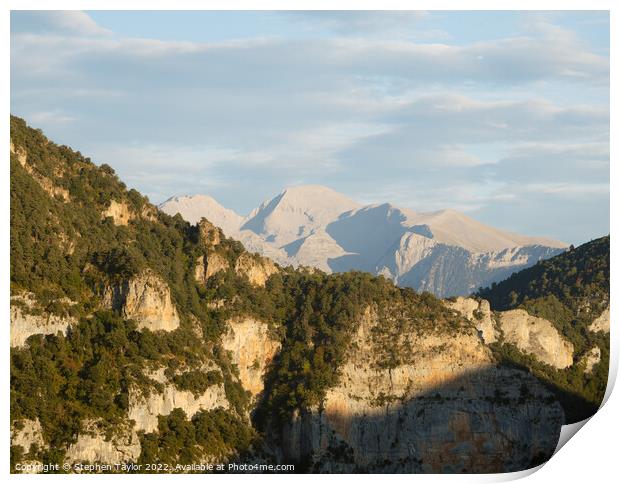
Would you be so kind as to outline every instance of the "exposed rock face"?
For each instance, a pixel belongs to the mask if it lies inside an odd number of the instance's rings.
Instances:
[[[64,317],[48,313],[34,314],[29,314],[27,310],[33,308],[35,304],[33,300],[28,298],[19,298],[27,306],[24,308],[16,304],[12,304],[10,310],[10,343],[11,347],[17,347],[24,346],[27,338],[35,334],[55,334],[59,332],[66,334],[68,327],[77,323],[76,318]]]
[[[478,300],[471,298],[457,297],[455,301],[444,300],[446,306],[456,311],[474,323],[481,335],[485,343],[489,344],[497,341],[497,332],[490,307],[489,301],[483,300]]]
[[[462,247],[441,243],[423,234],[408,232],[402,236],[398,243],[377,265],[376,272],[385,276],[402,286],[412,287],[419,291],[428,291],[439,297],[447,297],[471,293],[480,287],[487,287],[506,278],[514,272],[530,266],[541,260],[561,253],[563,249],[535,245],[522,247],[511,247],[499,250],[475,252]]]
[[[67,189],[54,184],[51,180],[37,172],[33,168],[28,162],[28,154],[26,150],[20,146],[15,146],[11,141],[10,146],[10,151],[16,155],[20,164],[32,177],[50,197],[57,198],[64,202],[70,201],[70,195]]]
[[[251,317],[232,319],[228,321],[229,331],[222,339],[222,345],[224,349],[231,352],[233,361],[239,367],[239,378],[244,389],[250,392],[255,396],[262,392],[264,385],[263,378],[266,367],[280,348],[280,342],[275,340],[270,336],[268,325]]]
[[[216,252],[210,252],[207,256],[207,262],[205,265],[205,257],[201,256],[197,259],[195,269],[195,280],[205,285],[208,279],[220,271],[228,269],[229,265],[228,260],[223,256]]]
[[[489,351],[474,332],[462,332],[452,338],[430,333],[415,336],[411,346],[416,350],[410,360],[392,369],[381,369],[373,359],[372,329],[377,323],[372,313],[368,313],[353,342],[355,347],[343,369],[339,385],[329,390],[320,408],[309,409],[296,415],[280,435],[283,461],[310,461],[314,470],[326,472],[360,471],[393,472],[496,472],[525,469],[541,457],[549,457],[555,448],[564,417],[561,409],[549,392],[532,377],[521,371],[494,367]]]
[[[592,373],[593,367],[601,361],[601,351],[599,347],[595,346],[586,353],[580,361],[585,366],[584,373]]]
[[[249,279],[250,283],[257,286],[264,286],[267,280],[270,276],[278,271],[277,267],[271,260],[260,257],[255,257],[244,252],[237,260],[235,266],[235,270],[237,274],[245,276]]]
[[[159,330],[172,331],[178,327],[180,321],[176,308],[172,302],[169,288],[163,280],[151,270],[147,270],[129,280],[113,286],[106,287],[103,296],[103,306],[121,312],[124,318],[136,320],[140,329],[147,328],[153,331]]]
[[[541,361],[559,369],[570,367],[573,363],[573,344],[563,339],[552,323],[544,319],[529,315],[525,310],[517,309],[499,313],[500,325],[506,342],[511,343],[524,352],[532,354]]]
[[[34,420],[22,419],[20,423],[21,428],[14,424],[11,426],[11,446],[21,446],[24,452],[28,453],[32,445],[36,446],[40,449],[46,448],[43,437],[41,425],[38,419]]]
[[[598,318],[593,321],[589,327],[590,332],[597,332],[601,331],[606,333],[610,333],[610,311],[608,306]]]
[[[179,390],[167,380],[163,372],[164,367],[148,376],[163,384],[163,393],[152,391],[148,396],[144,396],[140,390],[136,388],[130,389],[128,418],[135,421],[134,430],[138,431],[142,430],[148,433],[158,429],[158,415],[169,415],[175,408],[182,408],[190,419],[195,413],[201,410],[209,410],[221,407],[227,409],[229,405],[223,384],[212,385],[201,395],[196,396],[190,391]]]
[[[102,218],[111,217],[113,220],[115,225],[127,225],[131,219],[133,219],[135,215],[133,213],[125,202],[119,202],[112,200],[109,207],[102,213]]]
[[[198,224],[200,238],[203,244],[207,246],[215,246],[219,245],[221,240],[220,233],[220,229],[214,225],[205,218],[202,218]]]
[[[141,453],[141,445],[137,434],[135,430],[125,429],[119,429],[120,432],[108,439],[97,428],[94,422],[87,422],[85,431],[78,436],[77,441],[68,447],[65,457],[65,462],[72,464],[78,462],[114,464],[118,464],[136,461]]]

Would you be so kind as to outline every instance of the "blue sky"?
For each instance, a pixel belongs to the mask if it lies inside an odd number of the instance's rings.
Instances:
[[[52,140],[72,146],[99,163],[110,163],[129,186],[137,188],[157,204],[173,195],[207,193],[242,215],[288,186],[302,183],[327,185],[365,203],[389,202],[420,211],[454,208],[495,227],[533,235],[544,235],[577,244],[609,232],[609,18],[606,12],[11,12],[11,111],[44,130]]]

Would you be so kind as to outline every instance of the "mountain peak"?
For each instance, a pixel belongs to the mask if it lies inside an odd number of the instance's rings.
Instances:
[[[297,185],[286,187],[279,195],[281,201],[293,202],[301,204],[319,203],[322,205],[329,203],[334,203],[350,205],[352,207],[357,207],[359,204],[345,195],[329,187],[321,185],[307,184],[309,185]]]
[[[307,236],[324,227],[331,222],[337,219],[341,214],[359,208],[360,204],[333,189],[319,185],[298,185],[288,187],[275,197],[262,203],[259,207],[249,214],[241,228],[266,237],[272,242],[281,247],[301,237]]]

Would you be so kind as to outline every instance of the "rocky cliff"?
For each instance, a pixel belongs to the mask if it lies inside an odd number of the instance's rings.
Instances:
[[[102,302],[103,306],[118,312],[128,319],[136,320],[139,328],[147,328],[153,331],[161,330],[172,331],[178,327],[180,321],[178,313],[172,301],[169,288],[161,278],[151,270],[147,270],[134,277],[116,284],[106,286],[103,293]]]
[[[84,428],[77,438],[75,443],[71,444],[67,450],[65,457],[65,462],[70,464],[83,463],[91,464],[98,463],[113,465],[135,462],[140,455],[141,449],[139,438],[136,432],[127,425],[116,428],[113,435],[105,435],[97,425],[98,421],[89,421],[84,423]]]
[[[472,322],[480,333],[485,343],[489,344],[497,341],[498,337],[497,323],[494,318],[488,301],[471,298],[458,297],[453,300],[445,300],[445,305],[462,315]]]
[[[608,306],[601,314],[601,315],[594,320],[589,327],[590,332],[598,332],[609,333],[610,329],[610,311]]]
[[[264,383],[263,379],[266,368],[280,348],[280,342],[271,335],[268,325],[251,317],[241,317],[228,320],[228,331],[222,339],[223,348],[232,353],[232,360],[239,370],[239,376],[242,386],[254,396],[258,395],[263,391]]]
[[[134,422],[133,430],[149,432],[157,430],[158,424],[158,416],[167,416],[176,408],[183,409],[187,416],[191,418],[195,413],[201,410],[209,410],[217,408],[228,408],[229,406],[224,387],[222,383],[211,385],[202,394],[196,395],[190,391],[180,390],[164,376],[165,367],[149,373],[147,376],[161,384],[161,390],[152,390],[146,394],[142,389],[134,387],[129,390],[129,400],[128,419]]]
[[[46,312],[37,307],[37,304],[32,295],[19,295],[11,298],[10,315],[10,343],[11,347],[17,347],[24,346],[29,337],[36,334],[50,334],[65,333],[69,327],[77,323],[77,321],[74,317],[56,315]]]
[[[248,279],[251,284],[258,286],[264,286],[268,278],[273,274],[278,273],[278,268],[273,262],[266,258],[243,253],[237,260],[235,266],[236,273]]]
[[[104,218],[111,217],[115,224],[123,226],[128,224],[135,216],[126,203],[114,201],[113,199],[107,209],[103,211],[102,216]]]
[[[533,378],[524,372],[495,367],[491,355],[474,330],[465,330],[455,337],[447,338],[432,333],[416,336],[411,342],[414,352],[400,364],[392,368],[384,368],[372,355],[380,354],[373,336],[379,321],[370,309],[355,336],[351,351],[338,385],[330,389],[320,406],[297,412],[281,432],[281,459],[305,463],[313,471],[334,472],[376,471],[383,472],[489,472],[521,469],[549,456],[555,447],[563,419],[563,412],[558,404],[548,404],[554,397]]]
[[[506,342],[511,343],[524,352],[532,354],[541,361],[559,369],[570,367],[573,363],[573,344],[563,338],[552,323],[542,318],[531,316],[524,310],[512,310],[499,313],[500,326]]]
[[[559,369],[563,369],[573,365],[574,344],[562,337],[551,322],[542,318],[532,316],[524,310],[514,310],[492,313],[488,300],[459,297],[453,300],[446,300],[445,305],[461,314],[474,324],[487,344],[497,342],[514,344],[518,349],[533,356],[538,360]]]

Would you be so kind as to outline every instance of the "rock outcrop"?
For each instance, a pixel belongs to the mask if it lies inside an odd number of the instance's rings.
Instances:
[[[270,334],[268,325],[251,317],[232,319],[228,321],[229,331],[222,339],[222,345],[224,349],[232,353],[232,360],[238,367],[240,381],[245,390],[255,396],[262,392],[264,385],[263,377],[266,368],[281,346],[279,341],[275,340]]]
[[[103,218],[111,217],[115,225],[122,225],[120,226],[128,225],[129,221],[133,219],[135,215],[130,209],[128,205],[124,202],[118,202],[115,200],[111,200],[109,207],[101,213]]]
[[[205,285],[209,278],[221,271],[229,268],[228,260],[223,256],[216,252],[210,252],[206,258],[206,264],[205,261],[205,256],[200,256],[196,262],[194,276],[196,281]]]
[[[134,277],[115,285],[108,286],[104,289],[102,301],[104,306],[121,313],[124,318],[136,320],[139,329],[145,328],[155,331],[159,330],[170,331],[175,330],[180,324],[179,316],[171,298],[170,290],[163,280],[151,270],[147,270]]]
[[[66,202],[70,200],[70,195],[67,189],[55,184],[48,178],[35,171],[32,166],[28,162],[28,154],[26,150],[19,146],[16,147],[11,141],[10,148],[11,153],[15,154],[20,164],[32,177],[50,197]]]
[[[68,328],[72,325],[77,324],[77,319],[70,317],[65,317],[44,312],[36,308],[36,302],[30,297],[21,297],[17,296],[12,298],[12,303],[10,309],[10,347],[20,347],[25,345],[28,337],[37,334],[55,334],[59,332],[66,334]]]
[[[573,364],[573,345],[562,337],[552,323],[544,319],[529,315],[525,310],[517,309],[498,313],[500,326],[503,333],[505,342],[513,344],[523,352],[531,354],[541,361],[559,369],[567,368]]]
[[[238,258],[235,265],[235,270],[238,275],[247,277],[251,284],[258,286],[264,286],[268,278],[274,273],[278,272],[277,266],[270,260],[266,258],[251,255],[247,253],[243,253]]]
[[[485,343],[489,344],[497,341],[498,334],[495,325],[489,302],[485,300],[478,300],[473,298],[457,297],[454,301],[446,300],[444,302],[447,307],[456,311],[474,323],[481,335]]]
[[[130,388],[128,418],[134,421],[134,430],[149,432],[156,431],[158,427],[158,416],[164,416],[169,414],[176,408],[182,408],[189,419],[199,410],[211,410],[219,407],[227,409],[229,405],[223,383],[211,385],[203,394],[196,396],[191,391],[179,390],[164,375],[165,368],[161,368],[147,376],[164,385],[162,392],[152,391],[146,396],[142,390],[135,388]]]
[[[205,246],[209,247],[213,247],[219,245],[221,241],[221,230],[210,222],[205,218],[202,218],[198,223],[199,235],[201,241]]]
[[[75,443],[68,447],[65,457],[65,463],[73,464],[81,462],[92,463],[100,463],[114,465],[136,461],[140,455],[141,451],[141,445],[137,434],[134,430],[127,428],[115,429],[115,434],[108,438],[97,427],[96,422],[92,421],[85,423],[85,429],[78,437]]]
[[[608,306],[603,312],[600,316],[593,321],[589,327],[590,332],[601,332],[610,333],[610,310]]]
[[[595,346],[588,351],[582,358],[580,361],[584,366],[584,372],[587,374],[591,373],[595,365],[601,362],[601,351],[599,347]]]
[[[329,390],[321,405],[295,414],[279,435],[283,461],[309,462],[313,471],[336,472],[374,471],[379,472],[497,472],[523,469],[552,454],[556,446],[564,416],[561,408],[546,389],[527,373],[516,370],[494,367],[491,354],[474,331],[465,331],[451,337],[432,333],[416,335],[410,345],[416,349],[408,360],[393,368],[382,368],[373,356],[377,350],[372,340],[373,327],[379,324],[372,312],[368,312],[354,340],[348,362],[344,365],[339,384]]]
[[[14,422],[11,428],[11,446],[21,446],[24,453],[28,453],[33,445],[34,446],[41,450],[45,449],[47,447],[44,442],[41,424],[38,419],[35,420],[23,419],[18,422]]]

